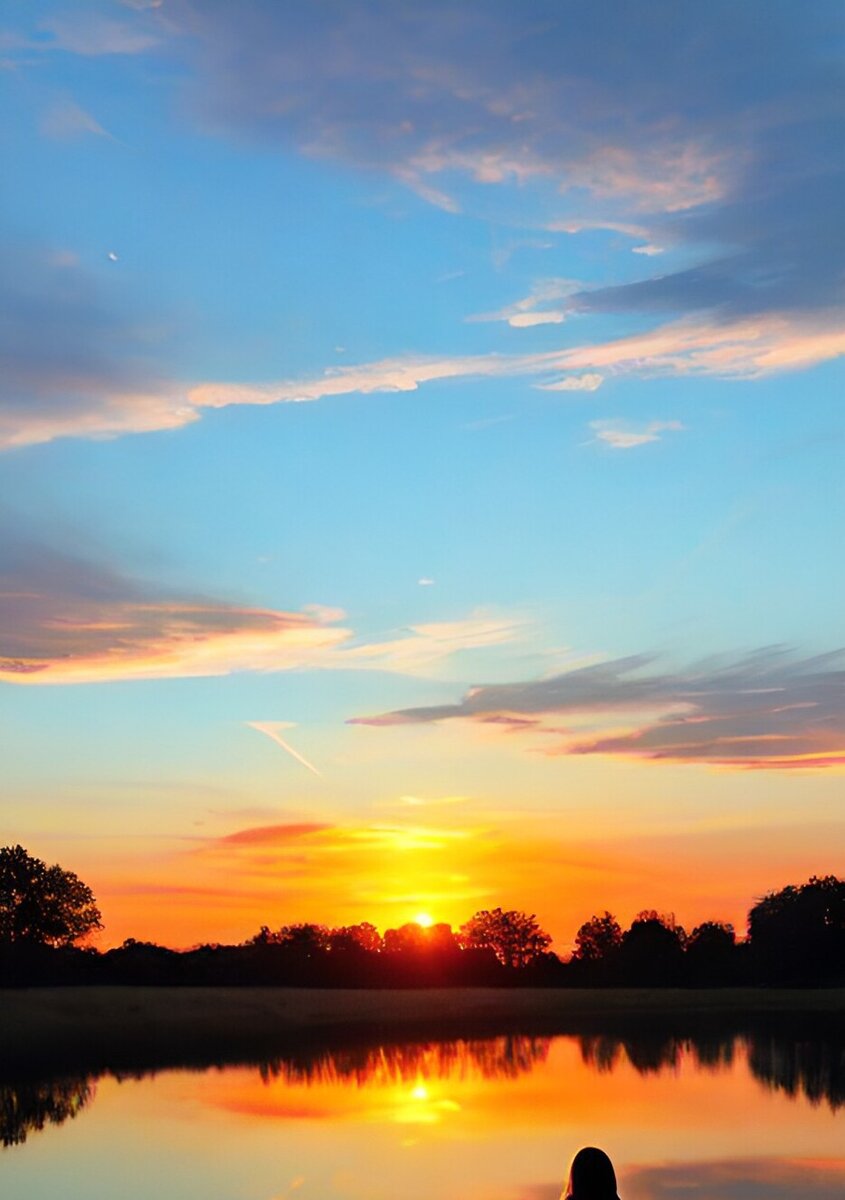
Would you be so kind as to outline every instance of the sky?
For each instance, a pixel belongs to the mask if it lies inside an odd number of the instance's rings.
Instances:
[[[247,938],[262,924],[372,921],[383,929],[424,915],[455,925],[495,905],[534,912],[564,953],[582,921],[609,908],[625,923],[644,907],[672,913],[689,927],[709,917],[743,924],[756,897],[814,874],[843,873],[845,736],[843,304],[842,9],[838,2],[554,0],[383,0],[7,0],[1,15],[0,321],[0,840],[78,872],[99,898],[105,947],[131,936],[181,946]]]

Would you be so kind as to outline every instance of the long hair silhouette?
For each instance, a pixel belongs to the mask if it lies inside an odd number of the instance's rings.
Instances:
[[[605,1152],[595,1147],[585,1147],[578,1151],[573,1159],[566,1187],[560,1200],[618,1200],[616,1175],[611,1160]]]

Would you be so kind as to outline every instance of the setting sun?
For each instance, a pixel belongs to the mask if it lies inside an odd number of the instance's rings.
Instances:
[[[429,913],[422,913],[414,916],[414,923],[415,923],[424,928],[429,928],[435,924],[434,919]]]

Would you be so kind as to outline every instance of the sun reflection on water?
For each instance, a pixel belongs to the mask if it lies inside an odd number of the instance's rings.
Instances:
[[[409,1124],[432,1125],[440,1123],[449,1114],[460,1112],[462,1107],[459,1102],[441,1094],[441,1090],[430,1083],[419,1080],[410,1090],[402,1089],[397,1096],[390,1117],[396,1124]],[[382,1114],[376,1112],[372,1114],[374,1119],[381,1119]]]

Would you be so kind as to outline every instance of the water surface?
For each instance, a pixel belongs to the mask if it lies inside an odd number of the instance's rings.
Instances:
[[[6,1200],[149,1200],[399,1200],[556,1200],[571,1153],[583,1144],[601,1144],[618,1166],[621,1200],[842,1200],[845,1195],[845,1062],[842,1045],[829,1040],[752,1035],[693,1038],[594,1035],[577,1037],[508,1037],[294,1052],[256,1065],[160,1072],[127,1079],[108,1075],[57,1080],[39,1079],[0,1085],[0,1192]]]

